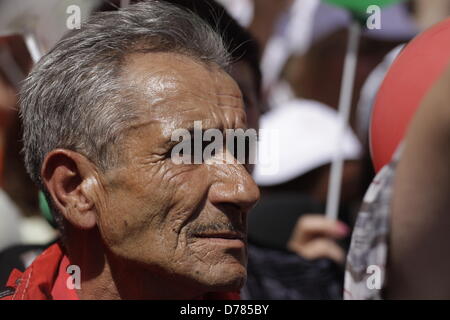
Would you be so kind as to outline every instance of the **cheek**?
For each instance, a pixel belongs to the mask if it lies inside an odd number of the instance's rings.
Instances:
[[[115,185],[108,194],[107,204],[105,212],[101,214],[99,226],[105,242],[112,252],[129,259],[147,262],[169,260],[175,256],[176,248],[183,246],[182,228],[197,211],[207,191],[205,175],[199,174],[200,167],[187,166],[178,166],[171,168],[167,165],[162,164],[161,166],[154,165],[146,170],[129,170],[120,175],[127,178],[118,179]]]
[[[116,173],[110,185],[106,188],[107,192],[106,207],[99,215],[99,227],[105,242],[114,251],[119,249],[135,251],[133,248],[139,248],[150,239],[145,239],[141,236],[148,230],[156,229],[161,220],[159,214],[165,211],[171,196],[171,190],[167,190],[157,174],[158,170],[155,166],[146,171],[134,169],[122,170]]]

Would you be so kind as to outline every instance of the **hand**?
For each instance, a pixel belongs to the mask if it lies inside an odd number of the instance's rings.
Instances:
[[[348,235],[349,229],[345,224],[339,221],[331,220],[320,214],[310,214],[301,216],[298,220],[287,245],[288,249],[309,260],[321,258],[328,258],[339,264],[344,264],[345,260],[345,252],[336,242],[336,240],[341,239]]]

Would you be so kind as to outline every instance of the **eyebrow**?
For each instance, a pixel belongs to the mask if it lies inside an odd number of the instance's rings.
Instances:
[[[184,121],[178,125],[177,126],[176,128],[172,129],[170,134],[164,138],[164,144],[169,144],[174,141],[171,140],[172,134],[173,131],[179,129],[183,129],[188,131],[192,138],[193,138],[195,129],[194,126],[194,121],[202,121],[202,130],[201,128],[202,136],[207,130],[211,129],[215,129],[219,130],[223,133],[225,129],[222,123],[218,126],[216,126],[212,125],[211,121],[207,119],[206,121],[204,120],[200,120]]]

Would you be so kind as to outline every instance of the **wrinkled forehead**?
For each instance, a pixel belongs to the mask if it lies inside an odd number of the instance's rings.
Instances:
[[[234,128],[246,128],[245,112],[240,89],[233,79],[216,65],[206,65],[183,55],[171,53],[146,53],[144,54],[132,54],[127,60],[123,69],[122,79],[136,92],[140,110],[144,112],[142,121],[170,124],[171,127],[188,127],[190,122],[202,121],[205,129],[209,127],[221,129]]]

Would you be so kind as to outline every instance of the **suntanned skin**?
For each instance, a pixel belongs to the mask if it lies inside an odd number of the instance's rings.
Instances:
[[[210,292],[236,291],[242,287],[246,276],[246,216],[259,197],[259,190],[244,166],[237,164],[174,164],[170,158],[170,151],[175,143],[170,141],[172,130],[179,128],[192,129],[194,121],[202,120],[203,129],[216,128],[221,130],[246,127],[246,118],[240,90],[230,76],[214,65],[207,66],[188,57],[172,53],[148,53],[128,55],[123,68],[123,85],[134,88],[141,112],[139,120],[127,130],[120,144],[120,163],[103,174],[85,157],[72,151],[57,149],[48,154],[42,168],[43,179],[56,205],[66,219],[67,241],[66,245],[71,263],[80,265],[82,278],[81,288],[78,292],[81,299],[194,299]]]
[[[395,181],[392,209],[389,255],[387,274],[387,285],[386,298],[393,299],[450,299],[450,138],[450,67],[441,79],[428,94],[414,117],[407,134],[405,142],[405,148],[398,165]]]
[[[234,63],[231,69],[230,74],[238,85],[242,93],[243,99],[245,106],[246,113],[247,123],[248,128],[259,129],[259,119],[261,115],[260,98],[257,88],[256,80],[253,71],[252,73],[252,68],[247,61],[241,60]]]

